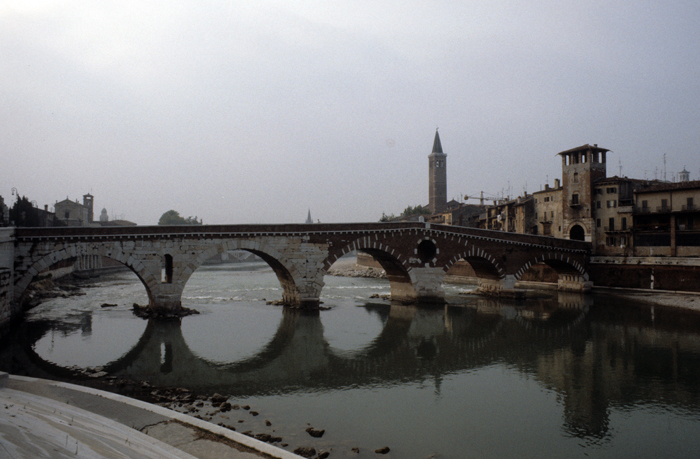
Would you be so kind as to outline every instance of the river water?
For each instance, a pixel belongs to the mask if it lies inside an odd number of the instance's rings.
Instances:
[[[259,416],[242,409],[221,413],[194,411],[207,419],[253,433],[266,432],[281,436],[289,451],[304,444],[331,451],[331,457],[376,458],[375,449],[388,445],[392,458],[490,458],[571,457],[700,458],[700,315],[695,312],[637,304],[603,296],[560,295],[518,302],[493,300],[460,294],[466,286],[446,285],[448,305],[439,307],[397,305],[370,295],[390,293],[386,280],[326,276],[322,297],[324,311],[307,314],[265,303],[282,297],[276,275],[263,263],[250,262],[202,267],[190,278],[182,303],[201,312],[174,322],[151,322],[132,315],[132,303],[147,304],[146,292],[132,272],[103,277],[85,296],[49,300],[29,312],[19,333],[0,352],[2,369],[59,379],[77,369],[103,370],[111,376],[126,377],[158,387],[184,387],[205,395],[216,393],[230,395],[232,404],[249,405]],[[304,431],[309,426],[326,430],[322,438],[312,438]]]

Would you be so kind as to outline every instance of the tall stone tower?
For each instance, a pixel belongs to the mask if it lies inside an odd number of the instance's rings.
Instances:
[[[593,239],[595,234],[593,183],[598,180],[606,178],[606,153],[610,150],[586,144],[557,154],[562,157],[562,185],[563,189],[562,200],[563,225],[562,232],[564,238],[586,241],[596,243]]]
[[[434,214],[445,210],[447,202],[446,177],[446,156],[443,152],[438,131],[436,131],[432,152],[429,156],[429,208],[431,213]]]
[[[88,210],[88,223],[92,223],[94,218],[94,214],[93,207],[94,198],[90,193],[83,195],[83,204]]]

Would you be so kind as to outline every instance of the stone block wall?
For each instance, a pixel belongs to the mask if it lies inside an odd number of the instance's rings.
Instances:
[[[17,311],[13,302],[14,242],[14,228],[0,228],[0,329],[7,325]]]

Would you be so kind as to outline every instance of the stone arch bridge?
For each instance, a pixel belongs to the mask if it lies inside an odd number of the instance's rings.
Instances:
[[[43,271],[61,262],[65,263],[83,256],[103,256],[117,260],[136,273],[147,291],[150,307],[155,310],[172,311],[181,308],[181,294],[191,275],[210,257],[233,250],[246,250],[264,259],[275,272],[283,289],[283,303],[308,309],[318,307],[325,274],[336,260],[354,250],[366,252],[375,258],[385,270],[390,283],[392,300],[407,302],[442,302],[445,295],[441,285],[446,271],[459,260],[467,260],[480,278],[480,289],[495,292],[513,288],[515,283],[534,263],[546,263],[559,274],[559,290],[584,292],[591,288],[587,272],[590,250],[589,243],[546,237],[417,222],[394,223],[235,225],[99,227],[18,228],[15,232],[14,299],[18,301],[32,280]]]

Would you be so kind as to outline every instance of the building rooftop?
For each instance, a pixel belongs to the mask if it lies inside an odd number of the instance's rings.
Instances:
[[[557,155],[562,155],[583,151],[588,151],[592,150],[596,151],[607,152],[611,150],[603,148],[602,148],[595,144],[593,145],[585,144],[578,147],[573,148],[568,150],[557,153]]]

